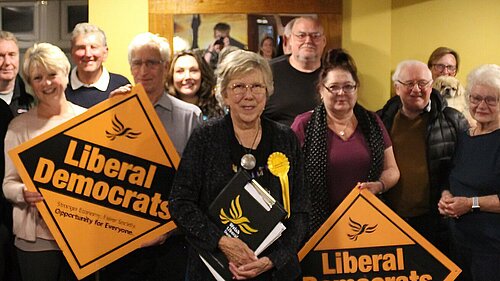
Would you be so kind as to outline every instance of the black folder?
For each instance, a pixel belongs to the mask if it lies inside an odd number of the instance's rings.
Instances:
[[[258,254],[271,243],[280,236],[282,231],[284,231],[284,226],[280,223],[285,217],[287,213],[279,202],[275,201],[273,197],[262,187],[254,180],[253,181],[249,175],[245,170],[240,169],[224,188],[212,203],[209,208],[209,217],[228,237],[237,237],[247,244],[253,251],[260,250],[255,254]],[[229,270],[228,260],[223,253],[219,250],[212,252],[207,251],[194,247],[198,252],[214,275],[219,280],[232,280],[232,275]],[[214,274],[213,269],[221,276],[219,277]]]

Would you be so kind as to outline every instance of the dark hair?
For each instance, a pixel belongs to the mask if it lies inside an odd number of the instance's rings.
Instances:
[[[186,50],[175,54],[171,62],[167,78],[167,89],[170,95],[177,97],[179,96],[175,89],[173,81],[173,77],[175,64],[178,59],[183,56],[192,56],[197,61],[201,74],[201,86],[196,94],[198,97],[198,104],[196,104],[202,111],[202,113],[210,118],[212,117],[221,116],[223,112],[215,97],[213,90],[215,83],[215,77],[211,68],[198,51]]]
[[[331,49],[327,51],[322,60],[322,69],[319,75],[319,79],[317,83],[317,92],[321,87],[323,82],[330,71],[337,69],[343,70],[349,72],[352,76],[358,88],[360,83],[357,73],[357,68],[354,60],[345,50],[341,48]]]
[[[215,45],[219,45],[223,48],[225,45],[224,41],[224,37],[222,37],[218,39],[213,43],[214,47]]]
[[[259,54],[262,55],[264,55],[263,54],[260,48],[262,48],[263,45],[266,40],[271,40],[273,43],[272,58],[276,57],[276,49],[274,45],[275,41],[273,37],[269,35],[265,35],[260,42],[259,47]]]
[[[215,30],[222,31],[229,31],[231,29],[229,24],[222,22],[220,22],[216,24],[213,29],[215,32]]]
[[[433,64],[442,57],[447,54],[450,54],[454,56],[456,61],[456,72],[458,72],[460,59],[458,53],[454,50],[450,48],[446,47],[438,47],[438,48],[434,50],[430,56],[427,64],[429,69],[431,69]]]

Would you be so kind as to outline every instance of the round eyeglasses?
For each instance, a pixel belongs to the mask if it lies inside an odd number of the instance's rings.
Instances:
[[[470,103],[474,105],[478,105],[482,102],[484,101],[486,104],[486,105],[491,106],[493,107],[498,105],[499,100],[497,97],[489,96],[485,96],[485,97],[477,95],[471,94],[469,97],[469,99]]]
[[[247,92],[247,90],[251,90],[250,91],[254,98],[259,98],[264,95],[267,91],[267,87],[265,85],[256,83],[254,84],[235,83],[229,87],[232,91],[236,99],[239,100],[243,98]]]

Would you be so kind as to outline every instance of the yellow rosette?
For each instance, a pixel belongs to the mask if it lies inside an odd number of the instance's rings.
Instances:
[[[278,152],[273,152],[269,157],[267,163],[269,171],[275,176],[279,177],[281,185],[284,209],[287,211],[287,218],[291,217],[290,216],[290,204],[289,185],[288,172],[290,168],[290,164],[288,159],[284,153]]]

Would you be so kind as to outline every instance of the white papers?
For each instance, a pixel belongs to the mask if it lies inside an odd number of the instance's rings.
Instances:
[[[284,223],[279,222],[264,240],[255,251],[255,254],[258,256],[269,246],[280,237],[282,233],[286,228],[283,224]]]
[[[223,277],[205,260],[200,254],[199,256],[204,263],[215,278],[218,281],[225,281]]]
[[[262,187],[255,181],[253,182],[251,181],[246,184],[244,188],[268,213],[273,207],[276,202],[272,196]],[[278,239],[286,228],[284,224],[279,221],[270,232],[260,244],[254,252],[257,257],[274,242]],[[211,266],[209,262],[200,255],[199,256],[203,262],[207,267],[217,281],[224,281],[224,278]],[[222,267],[225,267],[229,265],[219,265]]]

